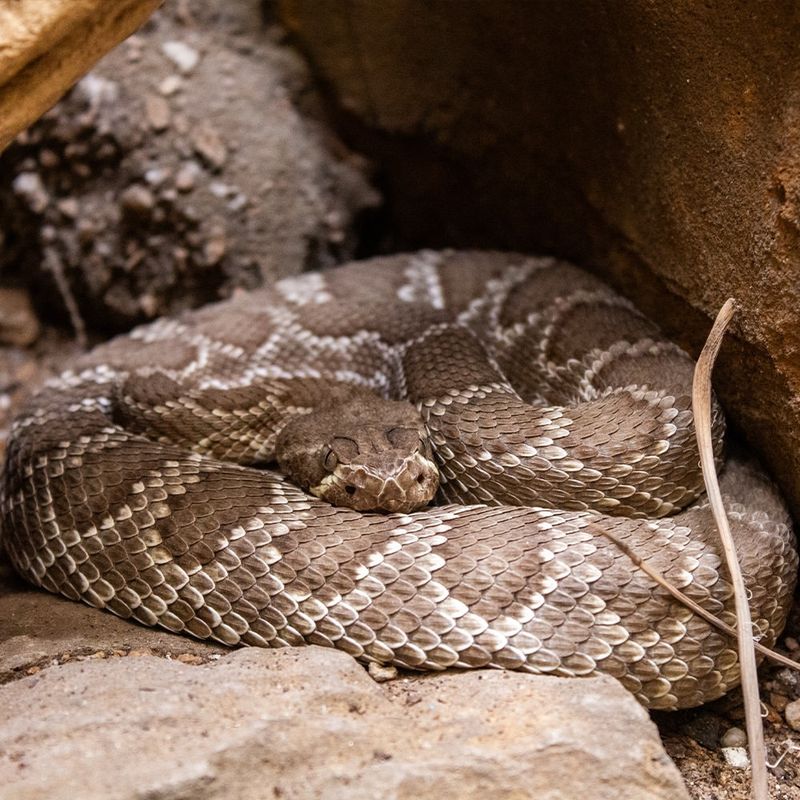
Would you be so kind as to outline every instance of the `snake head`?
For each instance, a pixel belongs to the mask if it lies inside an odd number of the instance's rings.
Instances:
[[[290,420],[282,430],[276,442],[276,458],[283,473],[304,489],[334,505],[365,511],[409,512],[427,505],[435,496],[439,483],[439,473],[433,458],[425,427],[416,409],[407,403],[385,400],[370,396],[316,410]]]

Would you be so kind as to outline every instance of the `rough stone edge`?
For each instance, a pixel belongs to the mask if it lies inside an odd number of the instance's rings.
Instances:
[[[584,727],[581,710],[609,700],[608,694],[618,694],[621,712],[618,718],[623,727],[639,726],[652,735],[649,740],[637,740],[633,750],[639,750],[641,772],[611,775],[613,782],[627,783],[631,796],[657,798],[688,798],[689,794],[679,771],[660,745],[657,727],[646,713],[614,678],[603,675],[588,678],[568,679],[495,670],[406,676],[385,684],[374,683],[356,661],[341,651],[313,646],[274,649],[246,648],[231,651],[228,657],[205,661],[171,661],[167,669],[188,679],[180,684],[191,692],[196,668],[203,675],[239,672],[243,666],[263,671],[264,675],[278,674],[313,704],[320,690],[331,699],[331,714],[340,717],[347,706],[350,713],[356,713],[356,723],[360,730],[363,726],[362,716],[373,719],[381,740],[392,742],[389,724],[393,715],[401,720],[400,729],[418,722],[422,735],[442,730],[447,750],[451,752],[458,738],[445,733],[466,721],[487,718],[486,730],[477,730],[474,743],[463,745],[464,762],[442,761],[437,755],[401,737],[397,743],[401,762],[422,767],[432,789],[438,785],[446,790],[451,783],[437,781],[439,770],[461,765],[478,776],[488,768],[495,781],[501,775],[494,767],[495,753],[490,746],[485,752],[485,763],[471,763],[466,759],[484,750],[487,735],[491,740],[497,734],[508,741],[508,736],[493,718],[496,704],[503,708],[508,704],[507,694],[500,690],[499,697],[490,689],[500,681],[512,680],[523,690],[528,680],[538,686],[533,695],[549,696],[548,684],[555,688],[554,701],[542,720],[557,714],[566,697],[574,716],[573,723]],[[43,667],[34,677],[28,675],[19,685],[2,687],[3,691],[23,691],[26,695],[45,678],[76,688],[87,681],[97,686],[120,688],[112,676],[120,667],[118,657]],[[594,750],[572,734],[568,725],[555,741],[545,734],[542,741],[532,747],[524,735],[517,740],[520,750],[509,754],[509,759],[527,753],[544,766],[560,761],[563,753],[585,752],[591,762]],[[433,704],[437,701],[452,709],[464,686],[475,687],[475,682],[487,679],[489,685],[477,693],[485,699],[476,710],[469,704],[444,713],[444,722]],[[162,669],[155,653],[130,653],[130,668],[121,668],[127,673]],[[306,685],[297,682],[312,665],[317,661],[334,687]],[[210,753],[214,769],[230,775],[229,755],[224,748]],[[247,690],[247,675],[218,682],[218,686],[230,686],[233,691]],[[576,695],[566,684],[573,680],[581,682],[583,688]],[[600,770],[591,780],[599,780],[604,789],[609,777]],[[191,781],[185,788],[192,796],[203,787]],[[342,797],[331,782],[331,797]],[[162,797],[161,793],[150,789],[145,796]],[[474,797],[477,785],[470,785],[469,797]],[[213,706],[217,693],[212,688],[210,700]],[[553,797],[567,797],[556,788]],[[240,719],[246,729],[249,717],[245,716]],[[437,796],[434,792],[423,792],[422,797]],[[362,796],[366,785],[362,785],[356,796]],[[591,691],[589,684],[602,690],[596,693]],[[523,760],[519,768],[523,773],[527,764]],[[459,796],[445,790],[444,797]],[[163,797],[174,797],[168,788]],[[230,796],[224,789],[219,797]],[[286,796],[296,796],[291,789]],[[90,699],[89,707],[97,703]]]

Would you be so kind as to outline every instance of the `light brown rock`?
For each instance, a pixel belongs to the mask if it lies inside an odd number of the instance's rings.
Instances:
[[[0,5],[0,29],[2,40],[0,51],[0,149],[6,146],[12,138],[56,102],[62,94],[102,56],[143,23],[162,0],[116,0],[112,14],[103,0],[17,0]]]
[[[264,797],[345,799],[356,798],[460,799],[498,797],[570,800],[575,797],[677,800],[688,797],[676,769],[663,752],[655,728],[641,707],[611,678],[568,680],[498,672],[441,675],[378,686],[352,658],[335,651],[309,647],[277,651],[241,650],[212,663],[198,666],[147,656],[66,663],[0,687],[0,705],[5,712],[0,728],[0,778],[5,800],[27,800],[35,797],[115,800],[196,797],[260,800]],[[408,689],[422,698],[409,705]]]
[[[786,721],[790,728],[796,731],[800,731],[800,698],[787,704],[784,711]]]
[[[153,130],[159,132],[164,130],[168,127],[170,120],[170,108],[168,103],[162,96],[151,94],[147,94],[144,99],[145,111],[150,125]]]
[[[212,169],[217,170],[221,169],[224,165],[227,156],[227,152],[225,144],[217,131],[210,125],[202,122],[192,134],[192,143],[195,150]]]

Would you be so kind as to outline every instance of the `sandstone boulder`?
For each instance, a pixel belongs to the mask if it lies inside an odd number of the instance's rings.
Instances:
[[[688,796],[676,769],[663,751],[656,730],[641,707],[611,678],[574,681],[499,672],[442,675],[377,685],[352,658],[332,650],[310,647],[280,651],[242,650],[206,664],[195,665],[148,656],[78,661],[42,671],[0,687],[0,778],[6,800],[27,800],[34,797],[99,799],[200,797],[262,800],[266,797],[343,799],[348,798],[478,799],[491,796],[556,800],[580,797],[677,800]]]

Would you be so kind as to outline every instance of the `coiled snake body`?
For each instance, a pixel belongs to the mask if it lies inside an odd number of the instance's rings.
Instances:
[[[692,362],[605,285],[574,267],[554,261],[499,253],[425,252],[352,264],[329,272],[308,274],[174,319],[158,321],[100,347],[38,393],[12,427],[2,488],[2,539],[16,569],[34,584],[144,623],[233,645],[281,646],[313,643],[340,648],[359,658],[417,669],[497,667],[572,676],[609,673],[652,708],[686,707],[716,698],[739,681],[735,644],[656,586],[603,531],[622,541],[693,599],[732,624],[732,593],[702,488],[690,409]],[[270,470],[283,429],[321,408],[335,421],[337,398],[356,397],[347,417],[361,431],[308,445],[331,468],[357,449],[360,433],[381,439],[359,404],[371,395],[413,402],[418,409],[425,464],[433,454],[440,474],[439,505],[387,514],[333,506]],[[721,482],[749,589],[755,629],[771,645],[785,621],[798,565],[789,518],[773,486],[750,464],[729,459]],[[373,478],[336,484],[354,506]],[[417,438],[413,422],[385,430],[385,439]],[[316,476],[306,482],[319,495],[340,479]],[[401,508],[390,492],[384,508]],[[715,414],[715,432],[721,438],[722,416]]]

